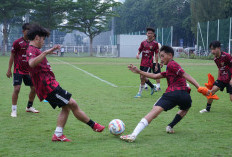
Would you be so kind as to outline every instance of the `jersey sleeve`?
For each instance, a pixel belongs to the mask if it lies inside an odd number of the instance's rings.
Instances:
[[[27,55],[27,62],[31,59],[35,58],[36,56],[36,51],[31,50],[33,49],[28,49],[26,53]]]
[[[15,54],[19,49],[19,45],[18,42],[14,42],[12,46],[11,53]]]
[[[138,50],[139,52],[143,52],[142,51],[144,47],[144,45],[142,41]]]
[[[158,43],[156,43],[155,50],[155,54],[158,54],[159,52],[159,47]]]
[[[169,69],[178,76],[181,76],[182,77],[185,72],[181,67],[179,64],[173,63],[169,65]]]

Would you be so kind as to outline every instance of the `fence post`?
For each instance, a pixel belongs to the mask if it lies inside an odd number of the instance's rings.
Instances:
[[[219,19],[218,20],[218,25],[217,38],[218,42],[219,40],[219,32],[220,28]]]

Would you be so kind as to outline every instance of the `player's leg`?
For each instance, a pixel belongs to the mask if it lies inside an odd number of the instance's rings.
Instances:
[[[23,75],[23,79],[24,83],[26,86],[30,86],[30,90],[28,102],[26,109],[26,112],[39,113],[38,109],[37,111],[33,106],[32,108],[33,104],[36,94],[36,92],[34,87],[30,76],[28,75]]]
[[[68,105],[72,111],[74,115],[76,118],[84,123],[85,123],[90,126],[93,130],[97,132],[101,132],[103,131],[105,127],[95,122],[88,117],[85,113],[85,112],[82,111],[74,99],[71,98]]]
[[[211,106],[213,102],[213,99],[207,99],[207,101],[206,108],[199,111],[201,113],[203,113],[210,112]],[[214,85],[211,90],[212,94],[215,94],[219,89],[220,91],[220,87],[221,87],[223,91],[224,87],[223,86],[220,82],[220,84]]]
[[[14,89],[12,95],[12,108],[11,117],[17,117],[17,106],[18,96],[21,88],[22,80],[22,75],[15,73],[13,75],[13,83]]]
[[[145,129],[148,125],[149,124],[150,124],[152,120],[156,118],[164,109],[162,107],[158,106],[154,106],[152,110],[143,118],[141,120],[137,125],[132,134],[128,135],[121,136],[120,138],[123,140],[128,141],[126,142],[131,142],[135,141],[136,138],[141,131]]]
[[[140,98],[143,90],[144,90],[145,84],[145,79],[147,78],[142,75],[140,75],[140,79],[141,81],[138,93],[136,94],[135,98]],[[140,67],[140,69],[141,69],[141,68]]]
[[[156,74],[161,73],[161,68],[159,62],[158,65],[158,69],[156,72],[155,69],[156,63],[153,63],[153,73]],[[160,84],[160,79],[156,79],[156,87],[157,91],[161,91]]]

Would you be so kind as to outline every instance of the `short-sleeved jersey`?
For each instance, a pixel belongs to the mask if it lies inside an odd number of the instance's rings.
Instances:
[[[138,49],[141,54],[142,52],[142,57],[140,66],[149,67],[151,67],[153,62],[153,58],[154,54],[159,52],[158,49],[159,49],[158,47],[158,43],[154,40],[149,42],[148,40],[143,40],[145,41],[141,42],[139,49]]]
[[[218,79],[219,80],[225,83],[229,83],[230,79],[231,79],[232,65],[232,58],[228,53],[222,52],[221,51],[221,56],[217,58],[215,56],[214,60],[219,70],[219,74]]]
[[[166,94],[167,93],[172,91],[181,90],[189,91],[189,89],[186,85],[186,79],[182,77],[185,72],[178,63],[173,60],[171,61],[167,64],[167,67],[166,72],[161,72],[161,75],[167,79],[168,87],[166,90]]]
[[[60,84],[56,81],[54,73],[52,72],[51,67],[49,63],[46,58],[44,60],[35,67],[33,68],[29,67],[30,76],[31,76],[33,84],[35,88],[37,95],[41,101],[47,97],[49,93],[50,93]],[[27,61],[34,58],[38,56],[42,53],[39,49],[35,47],[30,45],[27,50]]]
[[[29,67],[28,62],[26,60],[26,51],[28,47],[29,43],[29,42],[23,39],[23,37],[22,37],[18,39],[13,42],[13,44],[12,48],[11,53],[14,54],[14,73],[20,73],[18,74],[28,75],[29,73],[28,69]]]

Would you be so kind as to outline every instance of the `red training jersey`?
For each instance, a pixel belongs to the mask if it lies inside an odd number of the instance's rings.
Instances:
[[[214,61],[215,62],[219,70],[219,74],[218,79],[219,80],[225,83],[229,83],[231,78],[232,66],[232,58],[228,53],[222,52],[221,51],[221,56],[217,58],[215,56]]]
[[[167,64],[167,67],[166,72],[161,72],[161,75],[166,78],[167,78],[168,88],[166,89],[166,93],[178,90],[184,90],[188,92],[189,92],[190,88],[189,89],[186,85],[186,79],[182,77],[185,72],[178,63],[173,60],[171,61]]]
[[[29,43],[28,41],[24,40],[24,38],[22,37],[18,39],[13,42],[13,44],[12,48],[11,53],[14,54],[14,73],[20,73],[18,74],[28,75],[29,73],[28,69],[29,67],[28,62],[26,60],[26,51],[28,47]]]
[[[29,67],[30,77],[31,75],[32,81],[34,86],[38,97],[39,97],[40,101],[47,98],[48,94],[52,92],[59,84],[56,80],[55,77],[54,73],[52,72],[51,67],[49,63],[45,57],[44,60],[35,67],[33,68]],[[27,61],[34,58],[38,56],[42,53],[39,48],[30,45],[27,50]]]
[[[141,42],[139,49],[138,49],[141,54],[142,52],[142,57],[140,66],[149,67],[151,67],[152,66],[154,53],[158,53],[158,41],[157,43],[154,39],[153,41],[143,40],[145,41]]]

